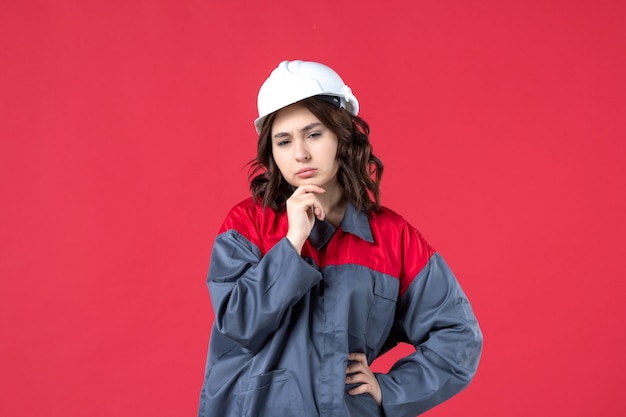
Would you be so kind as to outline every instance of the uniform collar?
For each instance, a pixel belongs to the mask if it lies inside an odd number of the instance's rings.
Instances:
[[[374,240],[372,234],[368,216],[364,213],[359,211],[348,201],[344,215],[340,224],[341,228],[344,232],[350,233],[373,244]],[[321,249],[330,239],[337,229],[333,225],[326,221],[320,221],[316,219],[314,226],[309,236],[310,242],[314,245],[317,250]]]

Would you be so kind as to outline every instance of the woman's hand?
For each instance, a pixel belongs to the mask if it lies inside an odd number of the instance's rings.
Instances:
[[[357,395],[367,393],[374,399],[380,407],[382,403],[382,393],[378,382],[374,374],[369,367],[365,353],[349,353],[348,361],[354,361],[348,365],[346,369],[346,384],[354,384],[359,383],[362,384],[348,391],[349,395]]]
[[[291,196],[286,202],[286,209],[288,218],[289,228],[286,236],[296,250],[299,254],[314,225],[316,216],[320,220],[324,220],[325,216],[324,210],[321,203],[315,194],[325,193],[324,188],[314,185],[304,185],[297,188]]]

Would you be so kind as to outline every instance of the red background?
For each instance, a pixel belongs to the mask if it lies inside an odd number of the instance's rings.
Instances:
[[[0,416],[193,416],[196,410],[212,316],[205,280],[212,242],[227,209],[248,195],[245,164],[254,156],[256,96],[260,84],[281,59],[322,60],[336,69],[353,89],[372,128],[372,143],[386,165],[382,200],[416,225],[452,266],[473,303],[485,336],[484,354],[476,379],[466,391],[430,412],[429,416],[618,416],[626,413],[622,394],[626,370],[625,293],[626,64],[625,3],[621,1],[360,1],[274,2],[148,1],[32,1],[1,1],[0,12]],[[377,370],[389,367],[393,356],[377,362]]]

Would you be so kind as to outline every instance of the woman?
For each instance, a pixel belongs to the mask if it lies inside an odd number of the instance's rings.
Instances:
[[[259,134],[257,156],[251,171],[252,197],[235,206],[226,217],[214,244],[207,280],[215,314],[199,411],[201,417],[260,416],[294,417],[311,416],[415,416],[453,396],[469,384],[477,368],[482,345],[482,335],[465,294],[441,257],[404,218],[379,204],[379,186],[383,165],[370,149],[368,124],[358,116],[358,101],[336,72],[318,62],[282,61],[263,84],[258,95],[259,118],[254,122]],[[373,373],[369,366],[374,359],[400,342],[411,343],[417,351],[397,362],[387,374]]]

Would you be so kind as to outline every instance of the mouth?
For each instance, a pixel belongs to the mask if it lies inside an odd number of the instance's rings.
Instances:
[[[296,176],[300,177],[301,178],[308,178],[312,176],[316,173],[317,169],[313,168],[302,168],[296,172]]]

